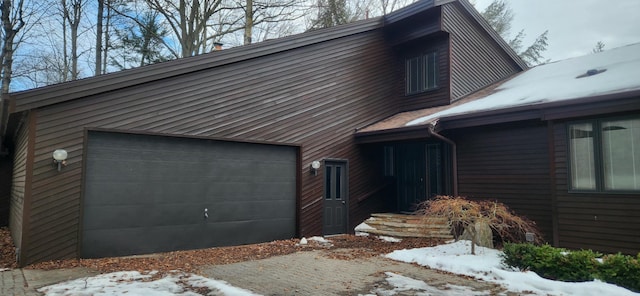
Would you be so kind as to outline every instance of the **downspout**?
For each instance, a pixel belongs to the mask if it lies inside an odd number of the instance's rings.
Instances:
[[[451,145],[452,149],[452,164],[453,168],[452,169],[453,181],[452,179],[453,195],[458,197],[458,185],[457,162],[457,147],[456,143],[449,139],[439,134],[435,130],[435,126],[437,123],[438,122],[430,123],[427,128],[429,135],[441,140]]]

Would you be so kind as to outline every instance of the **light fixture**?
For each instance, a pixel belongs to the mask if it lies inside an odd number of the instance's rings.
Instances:
[[[312,163],[311,161],[310,168],[311,172],[315,177],[317,174],[317,172],[321,165],[320,161],[313,161]]]
[[[60,171],[62,166],[66,166],[66,161],[68,154],[66,150],[62,149],[57,149],[52,153],[54,166],[57,166],[57,170]]]

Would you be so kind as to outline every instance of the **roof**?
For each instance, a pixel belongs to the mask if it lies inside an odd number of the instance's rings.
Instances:
[[[436,123],[463,117],[470,117],[513,112],[515,110],[536,110],[563,105],[581,104],[588,100],[609,100],[640,95],[640,43],[638,43],[594,54],[541,65],[515,75],[463,98],[449,105],[400,113],[358,131],[361,134],[426,125],[435,125]],[[586,75],[589,70],[595,70],[596,75]]]
[[[523,63],[512,51],[500,37],[495,33],[466,0],[422,0],[384,16],[343,25],[299,34],[200,55],[102,75],[48,86],[29,90],[12,93],[10,112],[14,113],[111,91],[141,84],[208,69],[306,46],[368,31],[374,30],[419,14],[432,8],[450,3],[459,3],[518,64]]]

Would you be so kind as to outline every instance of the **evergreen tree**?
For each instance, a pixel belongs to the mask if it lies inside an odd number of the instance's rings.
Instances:
[[[121,54],[115,57],[111,56],[111,64],[121,69],[124,69],[152,64],[165,61],[170,60],[171,56],[163,53],[163,43],[162,39],[168,36],[169,32],[165,29],[163,29],[158,21],[158,14],[150,11],[143,14],[139,20],[122,30],[115,31],[121,42],[119,45],[114,47],[121,50]]]
[[[539,35],[534,42],[523,50],[522,40],[526,35],[522,29],[514,37],[510,39],[510,30],[514,15],[512,10],[504,0],[494,0],[481,14],[503,39],[508,40],[507,42],[510,46],[528,65],[533,66],[545,62],[543,55],[543,52],[547,49],[548,43],[548,30]]]
[[[598,41],[592,50],[593,53],[596,53],[604,51],[605,43],[601,41]]]

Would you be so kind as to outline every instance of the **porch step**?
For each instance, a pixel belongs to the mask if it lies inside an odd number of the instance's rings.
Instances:
[[[398,237],[419,237],[430,238],[453,239],[447,219],[439,217],[426,217],[414,215],[395,214],[385,213],[378,213],[370,215],[372,216],[364,222],[374,229],[360,230],[358,231],[374,234]]]

